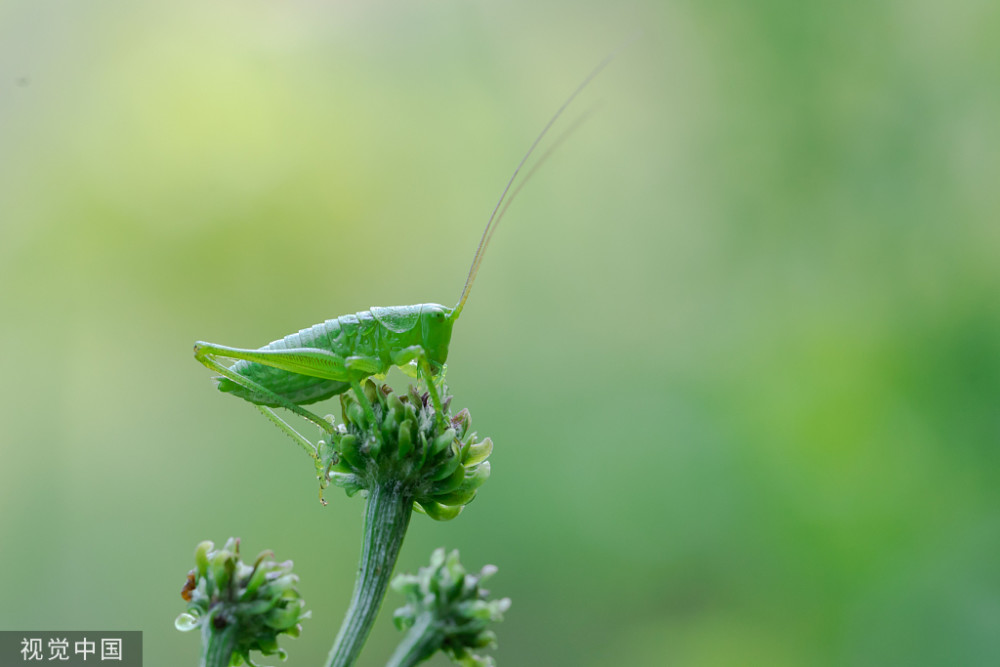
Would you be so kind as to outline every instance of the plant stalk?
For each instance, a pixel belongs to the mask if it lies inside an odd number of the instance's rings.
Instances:
[[[411,493],[403,490],[398,482],[393,481],[385,484],[375,486],[369,493],[363,527],[363,542],[358,571],[351,603],[326,663],[326,667],[349,667],[354,664],[362,649],[379,611],[395,565],[412,512],[413,498]]]
[[[443,639],[442,633],[437,629],[434,616],[428,612],[417,617],[416,622],[409,630],[386,665],[386,667],[412,667],[430,658],[441,646]]]
[[[232,622],[221,629],[216,629],[213,616],[205,620],[202,629],[202,653],[200,667],[229,667],[236,644],[238,626]]]

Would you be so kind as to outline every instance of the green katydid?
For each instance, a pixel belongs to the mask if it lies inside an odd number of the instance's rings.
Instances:
[[[375,422],[373,410],[361,387],[362,380],[374,375],[383,375],[395,365],[413,377],[422,376],[426,383],[437,418],[442,419],[443,411],[435,383],[443,377],[453,326],[465,304],[494,231],[520,187],[511,194],[511,187],[525,163],[554,123],[573,100],[614,57],[614,52],[589,73],[550,119],[513,172],[487,222],[458,302],[453,308],[434,303],[389,307],[373,307],[368,310],[331,319],[276,340],[258,349],[233,348],[199,341],[194,345],[195,359],[219,374],[218,389],[253,403],[267,417],[315,458],[317,453],[316,447],[271,409],[282,407],[314,423],[328,433],[334,433],[333,424],[303,407],[353,389],[371,424]],[[236,360],[230,367],[219,362],[220,357]]]

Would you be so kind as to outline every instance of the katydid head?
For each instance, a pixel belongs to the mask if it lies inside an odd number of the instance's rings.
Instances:
[[[436,376],[440,372],[447,359],[454,320],[453,309],[437,304],[422,304],[419,316],[421,335],[421,346],[424,350],[433,372]]]

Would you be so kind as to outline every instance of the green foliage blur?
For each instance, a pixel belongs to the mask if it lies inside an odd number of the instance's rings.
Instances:
[[[498,565],[491,589],[514,603],[498,631],[500,666],[996,665],[1000,644],[1000,4],[980,0],[859,2],[628,0],[621,2],[405,2],[6,0],[0,4],[0,428],[0,629],[143,629],[147,665],[196,664],[197,640],[172,628],[197,543],[240,535],[247,554],[270,548],[279,560],[293,559],[312,618],[288,648],[290,667],[322,664],[347,605],[358,554],[362,501],[330,490],[322,508],[311,460],[248,405],[218,392],[190,351],[195,339],[251,348],[330,317],[379,305],[455,303],[488,212],[535,134],[592,66],[640,27],[642,33],[571,107],[546,144],[586,116],[524,188],[501,225],[453,338],[447,378],[458,407],[470,408],[475,429],[494,440],[493,476],[461,517],[444,525],[416,515],[402,553],[399,571],[416,572],[435,547],[457,548],[469,569]],[[398,639],[389,612],[404,601],[390,594],[360,666],[382,665]]]

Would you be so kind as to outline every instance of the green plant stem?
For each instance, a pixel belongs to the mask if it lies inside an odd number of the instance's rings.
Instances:
[[[432,614],[425,613],[416,618],[415,623],[408,631],[385,667],[412,667],[430,658],[440,647],[443,640],[443,635],[438,629]]]
[[[238,626],[231,623],[221,629],[217,629],[214,624],[214,616],[206,619],[202,627],[202,655],[200,667],[229,667],[236,644]]]
[[[371,489],[367,502],[363,532],[363,543],[355,586],[349,609],[327,660],[326,667],[348,667],[354,664],[364,645],[380,608],[394,568],[412,512],[413,494],[403,490],[398,482],[394,481]]]

